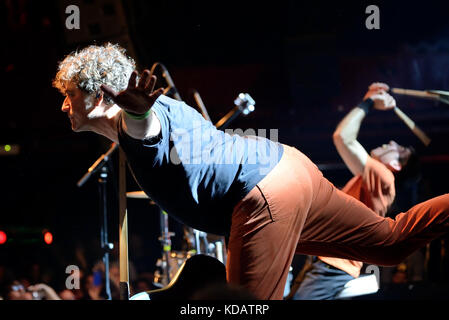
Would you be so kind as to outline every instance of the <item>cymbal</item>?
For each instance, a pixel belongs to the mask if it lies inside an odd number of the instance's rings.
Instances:
[[[127,198],[140,199],[145,199],[150,200],[151,205],[152,204],[156,204],[142,191],[133,191],[131,192],[127,192],[126,194]]]
[[[142,191],[134,191],[130,192],[127,192],[126,195],[128,198],[143,199],[149,199],[149,197]]]

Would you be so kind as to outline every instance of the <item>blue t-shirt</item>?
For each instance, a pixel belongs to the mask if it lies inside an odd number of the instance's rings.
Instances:
[[[243,136],[220,131],[210,122],[205,120],[200,113],[183,102],[161,95],[154,104],[152,108],[161,124],[161,131],[158,137],[140,140],[134,139],[125,133],[119,120],[119,142],[127,157],[128,162],[135,178],[142,190],[166,212],[184,224],[202,231],[219,235],[229,235],[232,211],[235,205],[270,172],[279,161],[283,152],[282,144],[259,136]]]

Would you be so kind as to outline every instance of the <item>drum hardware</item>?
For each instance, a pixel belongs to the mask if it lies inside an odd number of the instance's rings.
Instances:
[[[214,257],[226,265],[226,246],[224,237],[206,233],[192,228],[185,228],[184,234],[186,239],[188,239],[187,242],[194,245],[192,248],[196,254],[203,254],[208,255]]]
[[[154,273],[154,280],[153,284],[158,287],[162,288],[168,285],[175,277],[177,273],[185,262],[188,259],[196,254],[196,252],[192,251],[185,252],[181,251],[170,251],[168,257],[166,254],[161,258],[157,260],[156,266],[164,271],[162,273],[157,269]]]
[[[164,272],[163,274],[162,283],[164,286],[168,285],[176,272],[177,272],[177,268],[175,266],[172,262],[172,257],[171,253],[172,249],[171,237],[176,234],[172,232],[169,232],[168,225],[168,216],[166,212],[160,209],[160,222],[161,236],[158,238],[162,245],[162,261],[158,264],[163,268]]]

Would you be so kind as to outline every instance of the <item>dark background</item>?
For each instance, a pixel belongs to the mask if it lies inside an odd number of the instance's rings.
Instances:
[[[65,266],[74,260],[75,247],[86,251],[91,263],[100,257],[100,206],[96,176],[79,189],[75,184],[98,157],[108,149],[110,142],[92,133],[72,133],[67,117],[59,109],[64,98],[51,85],[58,63],[68,53],[91,43],[118,42],[128,48],[142,70],[159,60],[167,67],[183,99],[195,108],[191,90],[195,89],[200,93],[214,124],[232,108],[235,97],[241,92],[248,92],[256,100],[256,110],[247,117],[240,116],[232,124],[232,128],[279,129],[279,141],[299,148],[322,168],[325,175],[339,187],[352,176],[343,165],[332,143],[332,133],[338,123],[362,98],[370,84],[375,81],[385,82],[393,87],[423,90],[430,89],[449,90],[449,3],[432,1],[421,3],[402,1],[375,2],[277,1],[273,2],[201,1],[38,1],[1,1],[3,44],[1,51],[2,109],[0,117],[0,145],[15,144],[20,146],[20,154],[0,156],[0,230],[17,231],[15,238],[0,247],[0,263],[12,266],[18,272],[25,272],[32,262],[42,263],[63,278]],[[392,112],[372,112],[363,123],[359,139],[368,150],[392,139],[403,145],[413,145],[419,152],[424,167],[417,200],[424,200],[448,191],[448,166],[449,106],[437,102],[395,95],[398,104],[433,140],[427,149]],[[159,224],[157,208],[141,200],[128,200],[130,231],[130,259],[135,260],[139,270],[152,270],[160,250],[158,242]],[[117,241],[118,225],[116,201],[116,159],[113,158],[108,192],[110,241]],[[64,8],[70,4],[79,4],[81,11],[82,30],[66,30]],[[427,274],[429,280],[440,283],[448,280],[448,266],[443,267],[439,240],[434,255],[436,268]],[[55,241],[50,247],[36,242],[23,242],[26,232],[37,234],[44,228],[51,230]],[[367,30],[365,9],[371,3],[380,7],[380,30]],[[133,236],[139,236],[145,250],[137,252],[133,245]],[[128,190],[137,190],[132,178],[128,176]],[[171,226],[179,234],[180,226],[171,220]],[[182,240],[174,240],[174,248],[182,246]]]

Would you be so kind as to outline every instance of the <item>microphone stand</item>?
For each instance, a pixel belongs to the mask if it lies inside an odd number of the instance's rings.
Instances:
[[[118,147],[117,143],[112,143],[110,149],[104,154],[100,156],[88,170],[86,174],[78,181],[77,186],[80,187],[94,174],[100,171],[100,174],[98,180],[99,185],[100,206],[100,210],[102,213],[100,236],[101,246],[103,253],[103,258],[102,258],[105,268],[105,289],[108,300],[112,300],[111,293],[109,273],[109,254],[113,248],[113,244],[108,241],[107,206],[107,196],[108,162],[111,155]]]

